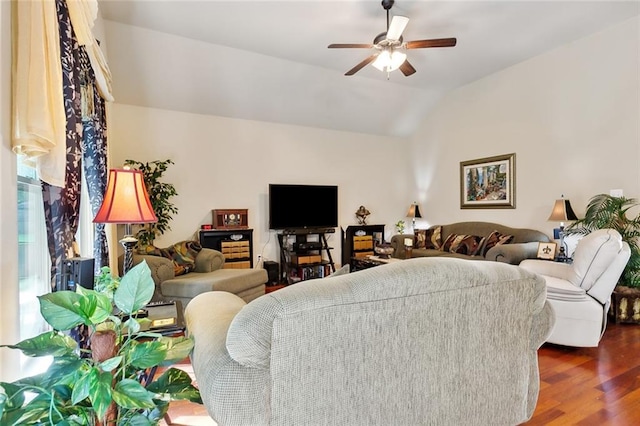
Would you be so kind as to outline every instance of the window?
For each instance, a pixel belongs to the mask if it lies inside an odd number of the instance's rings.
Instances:
[[[19,251],[18,255],[20,315],[19,330],[21,340],[32,337],[47,331],[49,327],[40,314],[39,304],[37,296],[50,292],[50,260],[45,223],[41,184],[36,175],[35,169],[24,164],[23,158],[18,156],[18,243]],[[86,183],[83,178],[81,191],[80,218],[76,239],[82,257],[93,257],[93,230],[92,215]],[[48,365],[49,361],[37,358],[27,357],[21,357],[21,370],[28,375],[35,374]]]
[[[50,261],[47,248],[47,243],[42,196],[40,181],[35,178],[35,170],[22,164],[22,159],[18,158],[17,196],[18,206],[18,251],[19,307],[19,333],[21,340],[37,335],[48,330],[48,326],[40,314],[37,296],[50,292]],[[33,374],[42,369],[39,358],[21,357],[21,370],[26,374]]]

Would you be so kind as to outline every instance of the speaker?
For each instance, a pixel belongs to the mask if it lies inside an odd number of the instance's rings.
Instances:
[[[272,261],[264,261],[263,264],[264,269],[266,269],[268,274],[268,281],[267,285],[275,285],[279,283],[279,263]]]
[[[77,257],[65,260],[65,265],[66,289],[74,291],[77,284],[87,289],[94,289],[94,258],[81,258]]]

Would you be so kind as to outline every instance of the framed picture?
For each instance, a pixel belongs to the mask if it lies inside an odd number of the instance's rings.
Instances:
[[[515,208],[515,153],[461,162],[460,167],[461,209],[483,208]]]
[[[546,243],[538,243],[537,258],[542,259],[553,260],[555,257],[557,244],[553,242]]]

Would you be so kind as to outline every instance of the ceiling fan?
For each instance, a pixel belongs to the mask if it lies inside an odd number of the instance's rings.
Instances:
[[[416,71],[406,58],[408,56],[402,50],[411,49],[441,47],[452,47],[456,45],[456,38],[448,38],[410,41],[404,42],[402,34],[410,18],[402,16],[394,16],[390,23],[389,18],[389,11],[392,7],[395,1],[393,0],[381,0],[382,7],[386,10],[387,20],[387,31],[380,34],[375,37],[372,44],[330,44],[327,48],[359,48],[374,49],[377,51],[345,73],[346,77],[353,75],[367,65],[373,62],[372,65],[382,71],[390,72],[399,69],[406,76],[413,75]]]

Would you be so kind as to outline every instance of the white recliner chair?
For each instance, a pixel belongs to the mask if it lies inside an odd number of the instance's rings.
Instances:
[[[617,231],[612,229],[603,229],[592,232],[578,241],[573,257],[573,263],[562,263],[539,260],[527,259],[520,263],[521,267],[540,275],[545,279],[547,287],[547,298],[556,314],[556,322],[547,342],[566,346],[585,347],[597,347],[605,330],[607,315],[612,293],[630,257],[630,248]]]

